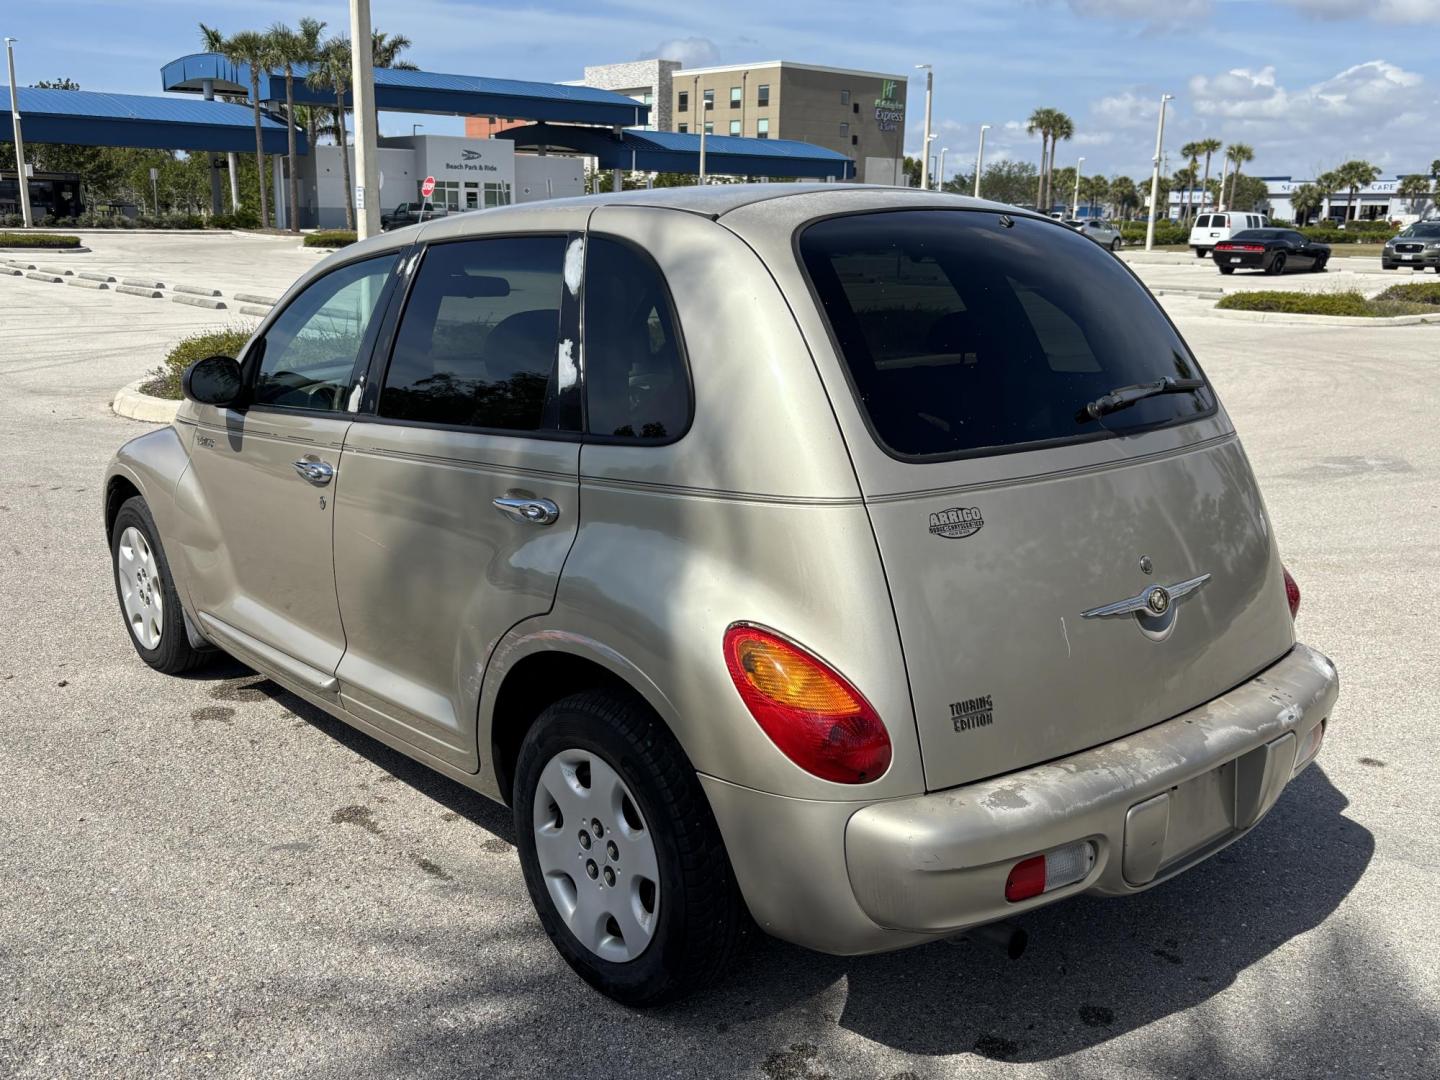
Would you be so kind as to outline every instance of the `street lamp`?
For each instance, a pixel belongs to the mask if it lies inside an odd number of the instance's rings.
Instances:
[[[1074,189],[1074,193],[1072,199],[1072,218],[1078,218],[1078,200],[1081,172],[1081,168],[1085,160],[1085,156],[1080,156],[1077,161]]]
[[[412,123],[412,139],[416,136],[419,128],[422,128],[426,125],[419,123]]]
[[[699,166],[698,183],[702,185],[707,184],[706,163],[706,112],[703,100],[700,95],[699,78],[697,74],[692,79],[692,90],[691,101],[692,105],[699,113]]]
[[[985,133],[992,126],[988,124],[982,124],[980,128],[979,144],[976,161],[974,187],[974,197],[979,198],[981,187],[981,177],[985,137]]]
[[[937,184],[936,190],[944,192],[945,176],[945,157],[948,152],[948,148],[942,147],[939,158],[939,166]]]
[[[931,140],[935,137],[931,132],[932,103],[933,91],[933,69],[931,64],[915,64],[916,70],[926,70],[926,84],[925,107],[920,186],[922,190],[929,188],[929,149]]]
[[[1163,94],[1161,99],[1157,129],[1157,137],[1152,170],[1152,180],[1145,249],[1150,252],[1153,248],[1155,226],[1159,189],[1159,181],[1165,119],[1167,103],[1175,97],[1170,94]]]
[[[23,224],[27,228],[33,226],[33,220],[28,188],[28,179],[25,167],[21,117],[18,101],[13,53],[13,45],[17,39],[8,36],[4,39],[6,46],[14,140],[17,164],[17,185],[21,204]]]
[[[354,45],[351,50],[351,75],[355,132],[357,237],[362,240],[380,233],[378,137],[373,74],[372,28],[370,12],[370,0],[350,0],[350,40]]]

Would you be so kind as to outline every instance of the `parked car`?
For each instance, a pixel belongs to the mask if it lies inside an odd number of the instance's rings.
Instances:
[[[404,227],[433,219],[447,216],[448,210],[443,207],[437,208],[431,203],[407,203],[400,203],[394,210],[387,214],[382,213],[381,218],[382,232]]]
[[[1197,215],[1190,233],[1188,244],[1197,257],[1202,258],[1209,254],[1218,242],[1232,238],[1235,233],[1246,230],[1269,227],[1269,218],[1262,214],[1253,212],[1211,212]]]
[[[1245,229],[1228,240],[1217,243],[1213,251],[1213,258],[1221,274],[1228,275],[1239,269],[1257,269],[1269,274],[1279,275],[1291,270],[1324,271],[1331,254],[1330,246],[1310,239],[1295,229]]]
[[[194,363],[175,424],[125,443],[106,471],[103,509],[121,615],[141,660],[161,672],[184,673],[223,649],[297,696],[486,796],[510,804],[524,880],[554,947],[584,979],[617,1000],[645,1004],[689,992],[725,968],[746,911],[766,932],[823,952],[852,955],[929,942],[1081,894],[1129,896],[1174,877],[1250,831],[1318,752],[1339,688],[1332,663],[1294,638],[1299,598],[1233,425],[1181,334],[1123,262],[1044,216],[923,190],[763,184],[627,192],[459,215],[346,247],[302,275],[240,353]],[[1211,875],[1248,894],[1269,887],[1231,868]]]
[[[1409,226],[1386,242],[1381,257],[1382,269],[1391,270],[1401,266],[1411,266],[1417,269],[1431,268],[1440,274],[1440,221],[1420,221]]]
[[[1119,251],[1123,243],[1120,231],[1116,225],[1110,222],[1097,219],[1066,219],[1064,223],[1084,235],[1112,251]]]

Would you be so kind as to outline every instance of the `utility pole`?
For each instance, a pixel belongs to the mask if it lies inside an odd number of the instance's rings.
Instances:
[[[378,132],[375,111],[370,0],[350,0],[350,36],[352,44],[352,87],[355,127],[357,235],[361,240],[380,233],[380,202],[378,160]]]
[[[13,45],[17,39],[6,36],[5,40],[7,56],[7,65],[9,78],[13,132],[17,164],[17,185],[22,211],[23,225],[28,228],[33,226],[33,221],[24,156],[21,115],[18,104],[18,99],[13,52]]]
[[[1167,103],[1174,98],[1172,94],[1163,94],[1161,99],[1157,129],[1157,139],[1153,160],[1151,194],[1147,226],[1145,250],[1150,252],[1153,248],[1156,216],[1158,208],[1160,165],[1161,165],[1164,127]]]
[[[933,88],[933,69],[931,64],[916,64],[916,69],[926,70],[926,84],[923,140],[921,160],[921,169],[920,188],[924,190],[929,188],[929,163],[930,143],[932,139],[931,128]]]
[[[699,167],[698,182],[702,185],[707,184],[706,161],[706,128],[707,124],[705,102],[701,96],[699,85],[699,75],[692,77],[693,88],[692,101],[699,114]]]
[[[979,199],[981,190],[981,177],[985,137],[985,132],[992,126],[988,124],[982,124],[980,128],[979,144],[976,161],[974,185],[974,197]]]
[[[1078,218],[1078,200],[1082,166],[1086,157],[1080,156],[1077,161],[1074,189],[1072,200],[1072,218]]]
[[[949,148],[942,147],[939,157],[939,164],[936,190],[944,192],[945,176],[945,158]]]

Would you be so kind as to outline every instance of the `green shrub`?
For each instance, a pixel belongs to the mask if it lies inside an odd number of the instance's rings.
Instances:
[[[1397,230],[1387,222],[1349,222],[1344,230],[1332,225],[1306,226],[1299,230],[1310,239],[1329,244],[1382,243],[1396,234]]]
[[[140,389],[144,393],[171,400],[182,399],[181,378],[185,369],[193,362],[214,355],[237,357],[253,332],[253,325],[238,323],[219,330],[204,331],[186,337],[173,346],[161,365],[151,370]]]
[[[335,248],[344,247],[357,241],[356,232],[344,230],[324,230],[304,235],[303,246],[308,247]]]
[[[1440,282],[1434,283],[1393,284],[1374,298],[1379,301],[1398,301],[1433,306],[1440,306]]]
[[[1385,296],[1369,299],[1356,290],[1337,292],[1309,292],[1266,290],[1254,290],[1225,295],[1215,306],[1220,309],[1315,315],[1359,317],[1385,317],[1424,313],[1429,310],[1425,304]]]
[[[75,248],[80,246],[80,238],[76,236],[26,232],[16,233],[0,233],[0,247],[45,248]]]
[[[243,206],[232,214],[217,215],[210,220],[211,227],[222,229],[251,230],[260,228],[258,213],[254,210]]]
[[[1154,241],[1156,245],[1182,245],[1188,242],[1189,228],[1168,220],[1156,220]],[[1121,223],[1121,235],[1127,245],[1144,245],[1148,225],[1145,221]]]

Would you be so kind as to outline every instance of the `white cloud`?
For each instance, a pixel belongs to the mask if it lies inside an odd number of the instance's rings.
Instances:
[[[1132,91],[1128,90],[1119,94],[1105,97],[1091,104],[1090,111],[1099,123],[1109,128],[1143,127],[1148,129],[1154,124],[1159,108],[1158,94],[1141,96]]]
[[[660,43],[654,50],[646,52],[642,58],[656,58],[680,61],[683,68],[704,67],[718,64],[721,59],[720,51],[717,45],[708,38],[694,36],[674,39]]]
[[[1293,93],[1278,83],[1273,65],[1256,70],[1237,68],[1216,76],[1196,76],[1189,81],[1196,114],[1254,122],[1274,122],[1301,129],[1311,129],[1341,121],[1385,125],[1413,109],[1423,109],[1433,97],[1422,76],[1380,59],[1353,66],[1330,78]]]
[[[1281,0],[1287,5],[1313,18],[1337,20],[1368,17],[1383,22],[1401,24],[1415,24],[1440,22],[1440,0],[1367,0],[1361,4],[1347,0]]]

